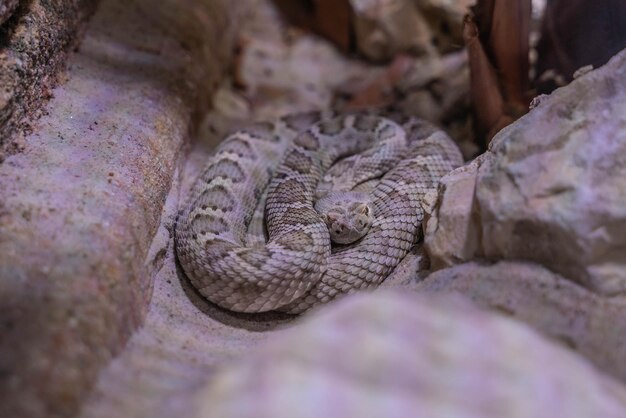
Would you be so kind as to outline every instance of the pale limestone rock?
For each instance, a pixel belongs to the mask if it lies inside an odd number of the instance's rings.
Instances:
[[[597,292],[608,295],[620,294],[626,290],[626,108],[626,51],[622,51],[604,66],[580,77],[542,100],[530,113],[501,131],[493,140],[489,150],[473,167],[450,174],[444,181],[443,194],[431,220],[435,225],[426,226],[426,248],[437,268],[478,258],[534,261]],[[452,244],[447,248],[443,245],[447,240]],[[474,197],[470,190],[475,181]]]
[[[521,320],[586,357],[604,372],[626,382],[626,365],[623,360],[626,356],[624,337],[626,333],[626,302],[625,298],[605,298],[549,271],[539,265],[525,262],[502,261],[492,265],[474,263],[466,263],[432,273],[424,281],[411,285],[417,291],[430,294],[461,294],[479,305],[493,309],[500,313]]]
[[[614,381],[600,374],[585,360],[565,349],[545,340],[527,327],[510,319],[478,310],[459,298],[441,298],[404,293],[379,291],[373,294],[357,294],[330,305],[308,317],[297,327],[286,331],[258,348],[248,357],[240,359],[218,373],[207,387],[197,392],[195,400],[199,413],[193,416],[212,417],[298,418],[303,417],[422,417],[426,416],[483,417],[517,416],[521,417],[588,416],[623,417],[626,406],[626,390]]]
[[[476,175],[482,156],[467,165],[456,169],[441,179],[436,199],[430,207],[425,207],[426,217],[424,232],[424,247],[430,258],[430,267],[435,270],[471,259],[478,252],[480,243],[474,203],[474,194],[476,182]]]
[[[491,143],[492,158],[485,158],[478,171],[475,203],[479,206],[484,256],[493,259],[524,259],[538,262],[561,274],[603,294],[619,294],[626,290],[626,52],[622,51],[606,65],[575,80],[566,87],[556,90],[527,115],[498,134]]]

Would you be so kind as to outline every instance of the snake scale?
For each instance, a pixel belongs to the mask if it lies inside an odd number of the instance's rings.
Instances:
[[[285,117],[273,122],[257,123],[233,133],[222,142],[193,186],[189,198],[179,213],[175,234],[176,251],[183,269],[194,287],[210,301],[226,309],[241,312],[261,312],[275,310],[298,314],[345,293],[377,286],[389,275],[418,240],[423,213],[421,202],[427,192],[437,188],[439,178],[462,164],[462,157],[454,142],[444,133],[426,122],[413,118],[396,121],[384,117],[364,114],[329,116],[311,113]],[[321,189],[336,187],[346,190],[363,188],[368,191],[375,217],[365,236],[351,244],[332,247],[327,215],[317,213],[314,206]],[[357,205],[360,212],[366,211],[363,205]]]

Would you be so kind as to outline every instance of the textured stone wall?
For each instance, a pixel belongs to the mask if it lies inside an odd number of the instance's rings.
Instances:
[[[151,275],[160,267],[161,254],[151,246],[183,147],[229,60],[235,26],[235,7],[226,1],[132,1],[110,0],[101,3],[88,27],[79,50],[69,58],[66,81],[46,94],[51,97],[36,122],[28,118],[32,131],[21,138],[19,148],[8,154],[0,165],[0,368],[0,416],[74,416],[100,370],[124,345],[131,334],[143,321],[152,289]],[[16,128],[20,113],[29,117],[33,104],[14,78],[0,80],[3,85],[16,86],[7,103],[13,110],[0,118],[6,127]],[[60,65],[63,55],[46,48],[47,53],[27,52],[34,62],[20,61],[37,72]],[[67,43],[76,44],[71,32],[66,28]],[[28,88],[41,93],[43,88],[31,83]],[[47,73],[39,73],[43,84]],[[16,136],[5,136],[10,143]],[[2,77],[12,76],[3,70]]]
[[[572,83],[536,100],[537,106],[514,124],[501,131],[492,141],[489,151],[468,165],[451,173],[443,179],[439,200],[427,225],[425,237],[426,248],[436,269],[477,259],[533,261],[604,296],[623,296],[626,292],[626,209],[624,202],[626,171],[626,49],[611,59],[607,64],[576,79]]]
[[[63,68],[67,52],[78,44],[80,38],[78,34],[96,6],[99,0],[54,0],[14,1],[0,2],[0,102],[0,162],[5,154],[17,152],[23,146],[22,135],[16,135],[31,131],[32,122],[38,117],[42,103],[51,97],[51,89],[57,84],[59,71]]]
[[[19,2],[18,0],[3,0],[0,4],[0,25],[2,25],[5,21],[9,19],[17,7]]]

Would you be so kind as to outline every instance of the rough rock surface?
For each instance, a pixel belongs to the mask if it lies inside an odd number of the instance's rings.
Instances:
[[[18,1],[0,1],[0,25],[2,25],[2,41],[0,45],[0,119],[0,162],[4,154],[18,151],[24,145],[19,138],[11,137],[16,133],[21,134],[24,129],[29,128],[36,116],[43,101],[50,97],[52,89],[58,80],[57,73],[65,64],[67,51],[78,44],[77,34],[96,6],[97,0],[44,0],[22,1],[18,8]]]
[[[173,242],[170,238],[178,207],[178,185],[175,184],[165,206],[161,225],[155,237],[149,259],[160,258],[159,268],[154,277],[154,289],[145,323],[130,339],[124,350],[102,372],[95,387],[82,408],[81,418],[99,418],[122,417],[147,418],[192,417],[196,415],[193,399],[196,389],[205,385],[214,375],[215,369],[221,364],[246,355],[257,346],[259,342],[271,337],[275,330],[289,325],[293,317],[287,315],[269,314],[252,316],[232,313],[221,309],[209,303],[196,292],[175,262]]]
[[[19,0],[2,0],[0,3],[0,25],[2,25],[5,21],[9,19],[17,7]]]
[[[431,269],[435,270],[461,262],[469,260],[480,251],[479,231],[474,200],[476,181],[476,172],[485,154],[483,154],[468,164],[455,170],[442,178],[437,193],[432,195],[426,200],[425,211],[426,215],[424,224],[425,248],[429,251]]]
[[[626,356],[626,344],[624,338],[626,334],[626,299],[620,297],[606,298],[563,278],[536,264],[524,262],[501,261],[492,265],[484,265],[472,262],[437,271],[427,276],[425,280],[410,286],[419,292],[431,294],[459,294],[470,298],[473,302],[524,322],[587,358],[604,372],[626,382],[626,366],[623,360]]]
[[[428,228],[425,240],[427,251],[437,267],[471,260],[476,257],[492,259],[525,260],[536,262],[599,293],[613,295],[624,293],[626,284],[626,51],[622,51],[606,65],[579,78],[545,98],[528,114],[502,131],[494,138],[486,155],[474,165],[452,173],[444,181],[445,186],[438,205],[433,212],[437,225]],[[452,236],[458,236],[446,247],[440,244]],[[468,193],[472,183],[476,183],[472,197]]]
[[[33,132],[23,139],[23,152],[9,156],[0,166],[0,304],[2,311],[0,326],[0,416],[73,416],[84,396],[92,386],[99,369],[117,353],[144,318],[152,288],[152,274],[162,262],[163,253],[148,253],[177,165],[181,147],[188,136],[194,114],[205,110],[211,90],[219,81],[235,28],[228,14],[238,10],[228,2],[168,1],[155,3],[149,0],[131,2],[114,0],[103,2],[90,24],[80,50],[70,60],[66,83],[56,88]]]
[[[590,416],[623,417],[626,406],[626,390],[615,382],[597,373],[589,363],[565,349],[543,339],[526,326],[504,317],[480,311],[460,299],[446,299],[380,291],[370,295],[354,295],[332,304],[305,319],[298,327],[286,331],[219,373],[208,387],[197,392],[195,399],[201,417],[330,417],[410,417],[427,416],[486,417],[518,416],[529,417],[586,417]]]

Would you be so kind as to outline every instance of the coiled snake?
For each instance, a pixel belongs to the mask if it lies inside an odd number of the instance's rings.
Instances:
[[[303,114],[283,118],[271,123],[258,123],[234,133],[222,142],[193,187],[189,198],[179,214],[175,233],[176,251],[181,264],[194,287],[207,299],[226,309],[242,312],[260,312],[274,310],[297,313],[346,293],[379,285],[401,261],[418,239],[423,213],[421,202],[427,192],[437,188],[439,178],[463,163],[461,154],[452,140],[428,123],[412,118],[400,124],[384,117],[369,115],[351,115],[320,118],[319,114]],[[335,242],[355,242],[345,245],[331,246],[331,234]],[[315,199],[320,201],[324,214],[317,213]]]

